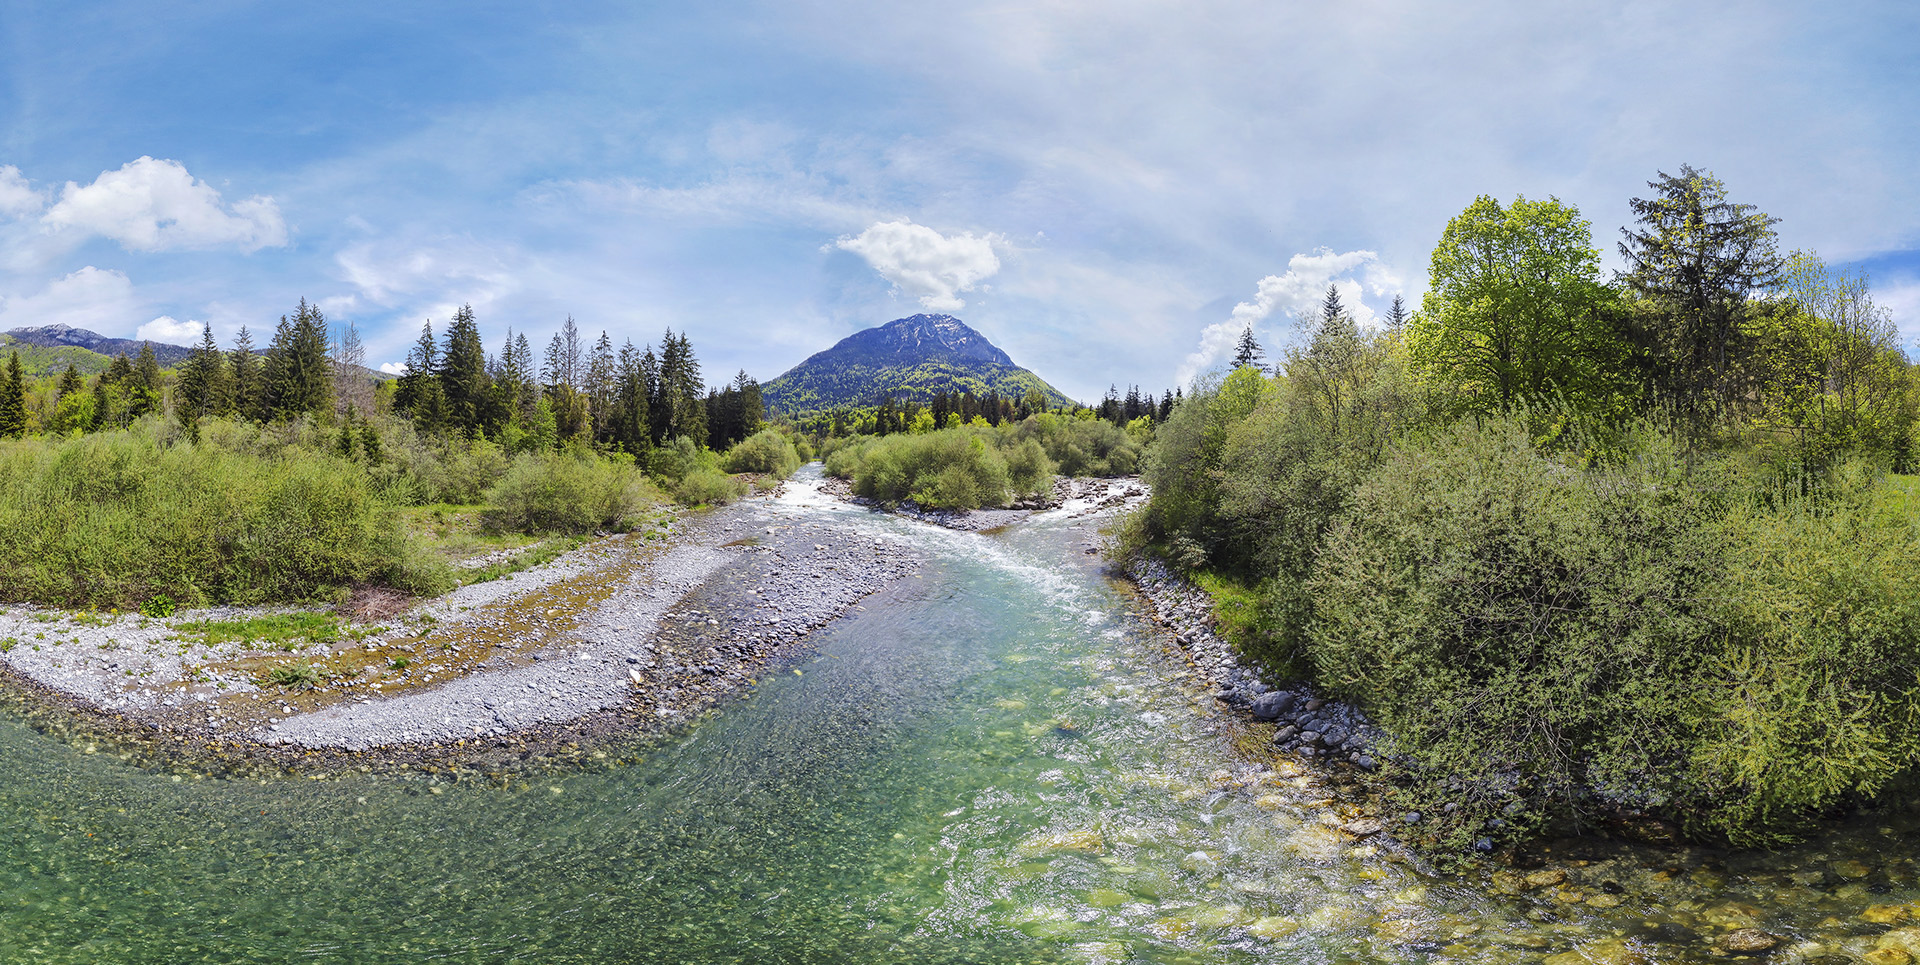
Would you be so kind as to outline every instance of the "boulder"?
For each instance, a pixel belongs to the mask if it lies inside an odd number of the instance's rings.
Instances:
[[[1261,694],[1252,701],[1251,712],[1257,719],[1266,720],[1278,719],[1290,711],[1295,703],[1295,697],[1291,694],[1283,692],[1269,692]]]

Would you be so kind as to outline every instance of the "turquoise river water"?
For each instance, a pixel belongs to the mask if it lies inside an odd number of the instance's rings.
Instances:
[[[149,771],[0,718],[0,962],[1159,962],[1532,961],[1582,948],[1583,961],[1627,960],[1642,953],[1712,958],[1697,936],[1751,923],[1787,936],[1787,958],[1863,955],[1883,926],[1856,924],[1863,908],[1916,899],[1909,832],[1869,827],[1789,856],[1591,862],[1619,897],[1598,902],[1506,888],[1492,874],[1434,875],[1383,844],[1354,841],[1332,829],[1339,806],[1309,771],[1240,762],[1112,583],[1081,553],[1089,523],[1046,517],[995,535],[959,534],[838,506],[802,495],[764,506],[768,526],[798,514],[833,514],[871,538],[911,540],[932,558],[925,570],[817,635],[812,652],[768,675],[755,692],[624,765],[494,784],[390,775],[236,780]]]

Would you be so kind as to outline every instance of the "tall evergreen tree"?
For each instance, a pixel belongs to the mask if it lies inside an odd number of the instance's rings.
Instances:
[[[321,415],[331,413],[333,400],[331,363],[326,321],[319,309],[302,298],[292,318],[283,316],[268,350],[264,370],[267,405],[274,418],[292,420],[306,414]]]
[[[151,341],[143,342],[128,385],[128,417],[132,419],[160,410],[163,402],[164,381]]]
[[[613,442],[611,427],[613,417],[617,372],[617,362],[608,333],[604,329],[589,354],[585,377],[585,391],[588,398],[594,438],[601,443]]]
[[[1405,307],[1402,295],[1396,293],[1387,315],[1387,327],[1389,332],[1396,334],[1404,332],[1410,319],[1410,314]]]
[[[1256,341],[1250,323],[1243,328],[1243,332],[1237,343],[1233,364],[1236,369],[1251,365],[1260,366],[1265,353]]]
[[[448,426],[474,437],[498,428],[492,424],[493,401],[483,344],[470,305],[463,305],[455,314],[445,333],[445,347],[435,374],[445,398]]]
[[[232,390],[232,411],[246,418],[264,422],[268,417],[263,367],[255,349],[249,329],[243,325],[237,334],[234,348],[229,354]]]
[[[0,438],[20,438],[25,435],[28,423],[25,402],[25,382],[18,350],[11,353],[4,377],[0,379]]]
[[[628,339],[618,356],[614,411],[608,430],[614,444],[635,455],[643,455],[650,446],[651,436],[648,412],[649,397],[645,359]]]
[[[438,381],[439,350],[431,328],[431,320],[425,320],[420,336],[410,350],[405,361],[406,370],[397,380],[393,403],[395,410],[410,415],[425,401],[427,383]]]
[[[76,367],[70,363],[69,367],[59,380],[56,390],[56,398],[64,398],[70,394],[84,388],[84,380],[79,374]]]
[[[230,405],[231,388],[225,356],[218,348],[208,323],[203,323],[203,334],[201,342],[181,365],[175,406],[183,421],[191,422],[200,418],[225,412]]]
[[[1750,205],[1728,201],[1723,183],[1711,174],[1683,164],[1677,176],[1659,172],[1658,179],[1647,183],[1656,196],[1629,201],[1641,230],[1623,227],[1619,250],[1629,266],[1620,278],[1627,290],[1648,300],[1655,309],[1656,327],[1640,334],[1641,350],[1651,356],[1653,388],[1695,424],[1732,405],[1743,392],[1735,378],[1745,341],[1741,326],[1749,293],[1776,285],[1784,266],[1773,227],[1778,221]]]

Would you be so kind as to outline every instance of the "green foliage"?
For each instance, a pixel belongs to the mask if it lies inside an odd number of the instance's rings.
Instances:
[[[1037,392],[1049,408],[1070,405],[1071,400],[1030,371],[1019,367],[988,362],[961,363],[930,361],[910,365],[853,363],[800,367],[766,384],[762,390],[768,406],[772,411],[793,414],[869,405],[877,394],[888,393],[901,400],[928,404],[941,392],[956,396],[969,392],[980,398],[992,393],[1006,399],[1023,399]]]
[[[873,438],[836,450],[827,458],[828,473],[853,480],[856,493],[885,503],[912,502],[930,508],[965,510],[1008,505],[1016,499],[1037,497],[1046,491],[1055,469],[1035,438],[1019,438],[1016,432],[969,426],[915,435],[896,435]]]
[[[1368,709],[1427,772],[1465,777],[1464,788],[1448,793],[1464,832],[1479,833],[1479,822],[1505,814],[1517,802],[1535,817],[1571,807],[1593,792],[1633,805],[1668,806],[1693,797],[1685,726],[1701,684],[1702,654],[1713,627],[1702,611],[1726,558],[1726,545],[1706,524],[1712,507],[1678,470],[1678,463],[1657,453],[1622,470],[1582,476],[1538,452],[1518,424],[1496,420],[1483,426],[1463,422],[1428,443],[1399,445],[1354,491],[1352,507],[1329,532],[1305,593],[1312,602],[1306,651],[1319,682]]]
[[[230,643],[263,643],[275,649],[291,650],[303,645],[335,642],[342,637],[342,628],[337,617],[326,613],[296,612],[263,615],[230,620],[204,620],[177,626],[181,634],[196,637],[205,645],[210,647]]]
[[[1847,802],[1905,792],[1920,764],[1920,600],[1914,593],[1914,561],[1920,558],[1920,517],[1914,513],[1911,489],[1876,480],[1857,462],[1842,467],[1813,495],[1749,501],[1735,506],[1719,527],[1733,548],[1713,617],[1725,629],[1711,653],[1702,719],[1691,762],[1701,771],[1702,793],[1716,804],[1703,818],[1712,829],[1737,840],[1764,844],[1804,827],[1805,819]]]
[[[1072,477],[1106,477],[1130,475],[1139,471],[1144,445],[1140,433],[1117,427],[1103,420],[1080,420],[1053,413],[1038,413],[1014,425],[1013,434],[1014,439],[1035,442],[1043,455],[1054,464],[1053,472]]]
[[[159,619],[170,617],[176,612],[177,605],[173,599],[163,593],[157,593],[141,602],[139,610],[142,614],[150,618]]]
[[[652,473],[678,501],[689,506],[726,504],[745,495],[747,486],[721,470],[718,456],[697,445],[689,438],[682,436],[652,451],[650,468]]]
[[[296,662],[287,664],[276,665],[268,669],[261,682],[266,685],[276,686],[284,690],[304,691],[313,689],[327,678],[327,674],[310,662]]]
[[[741,441],[727,452],[722,462],[728,473],[757,473],[784,479],[792,474],[801,464],[800,456],[787,435],[774,428],[763,429]]]
[[[502,479],[485,493],[490,524],[499,529],[530,533],[582,534],[599,530],[624,532],[658,502],[657,491],[638,469],[587,452],[526,453],[516,457]]]
[[[139,428],[60,441],[26,440],[0,447],[0,594],[9,600],[98,607],[135,605],[161,593],[184,604],[305,600],[335,588],[373,581],[421,593],[447,585],[447,574],[407,542],[388,503],[379,498],[358,465],[294,446],[264,458],[211,446],[172,443],[150,423]]]
[[[1518,198],[1508,207],[1484,195],[1450,221],[1432,255],[1430,285],[1421,315],[1410,322],[1407,332],[1410,356],[1416,369],[1446,383],[1456,404],[1479,413],[1512,412],[1517,405],[1563,400],[1599,416],[1612,415],[1625,386],[1621,384],[1623,348],[1615,335],[1613,293],[1599,282],[1598,251],[1592,247],[1589,226],[1574,208],[1553,199],[1541,202]]]

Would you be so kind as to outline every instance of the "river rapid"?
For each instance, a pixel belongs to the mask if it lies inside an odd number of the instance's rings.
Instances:
[[[749,508],[760,527],[823,520],[871,539],[906,540],[930,558],[922,570],[816,634],[806,654],[771,668],[751,695],[640,751],[637,761],[489,783],[397,774],[240,780],[141,769],[90,744],[47,736],[12,718],[0,718],[0,961],[91,962],[1249,962],[1628,962],[1642,955],[1713,960],[1715,931],[1762,927],[1784,938],[1775,960],[1860,960],[1905,913],[1866,911],[1916,901],[1913,831],[1871,821],[1787,855],[1739,857],[1701,851],[1563,856],[1563,880],[1536,886],[1514,871],[1436,874],[1383,838],[1356,840],[1335,827],[1356,814],[1311,769],[1238,757],[1211,702],[1085,550],[1099,520],[1052,512],[993,535],[953,532],[848,506],[821,495],[811,469],[777,498]]]

